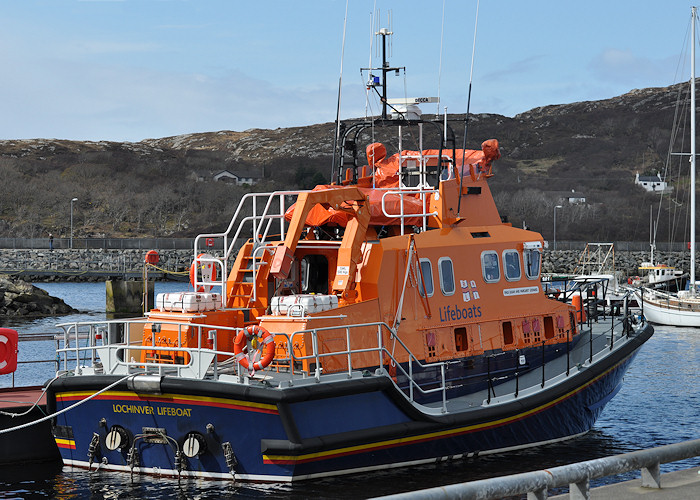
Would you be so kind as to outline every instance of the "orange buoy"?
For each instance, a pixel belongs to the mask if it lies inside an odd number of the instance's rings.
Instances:
[[[145,262],[148,264],[154,265],[158,263],[159,261],[159,255],[157,251],[155,250],[151,250],[146,253],[145,258]]]

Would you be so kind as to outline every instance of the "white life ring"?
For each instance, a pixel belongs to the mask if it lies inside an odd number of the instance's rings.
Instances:
[[[217,279],[217,275],[215,263],[213,261],[214,257],[212,255],[205,253],[200,253],[191,264],[189,273],[190,283],[194,288],[196,279],[199,270],[200,282],[212,282]],[[214,285],[205,285],[199,284],[196,289],[197,292],[210,292]],[[202,259],[206,259],[203,262]]]

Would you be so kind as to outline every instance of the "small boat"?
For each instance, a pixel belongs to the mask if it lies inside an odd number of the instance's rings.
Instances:
[[[15,465],[27,462],[59,461],[60,457],[53,438],[51,424],[44,418],[46,401],[44,388],[40,386],[15,387],[13,377],[13,386],[0,388],[0,465]],[[18,348],[19,336],[16,330],[8,328],[0,328],[0,375],[14,375],[18,365]]]
[[[498,453],[570,439],[589,431],[607,403],[620,389],[624,374],[654,328],[626,310],[591,321],[579,296],[578,307],[546,297],[539,282],[543,236],[502,221],[488,185],[500,154],[497,140],[485,140],[478,150],[459,149],[447,120],[423,121],[418,104],[431,98],[383,100],[382,117],[341,126],[335,160],[335,182],[309,190],[246,194],[225,231],[198,235],[194,244],[190,291],[157,295],[155,308],[139,318],[88,323],[62,323],[61,372],[47,390],[54,435],[65,465],[109,472],[252,481],[288,482]],[[384,62],[368,85],[386,89],[387,74],[396,70]],[[393,153],[375,137],[394,129]],[[437,143],[428,148],[425,130],[437,131]],[[408,135],[416,150],[404,149]]]
[[[653,207],[650,207],[650,260],[641,263],[638,268],[641,274],[629,278],[628,284],[637,287],[646,287],[670,291],[676,291],[681,288],[679,285],[683,278],[683,271],[674,267],[655,262],[656,238],[655,226],[653,223]]]
[[[676,293],[668,292],[645,287],[638,294],[643,305],[643,311],[646,318],[652,323],[675,326],[700,327],[700,295],[698,291],[695,276],[695,216],[696,194],[695,182],[696,146],[696,130],[695,117],[696,113],[695,80],[695,27],[697,20],[697,14],[696,7],[692,7],[691,20],[692,24],[691,53],[690,103],[690,187],[690,276],[685,290],[680,290]]]

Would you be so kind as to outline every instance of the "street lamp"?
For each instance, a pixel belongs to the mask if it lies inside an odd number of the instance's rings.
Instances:
[[[556,250],[556,209],[559,209],[564,208],[560,205],[556,205],[558,206],[554,206],[554,214],[553,221],[554,219],[553,234],[553,250]]]
[[[72,250],[73,246],[73,203],[79,200],[77,198],[73,198],[70,203],[70,247]]]

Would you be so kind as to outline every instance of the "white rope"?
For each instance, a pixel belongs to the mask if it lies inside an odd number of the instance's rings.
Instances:
[[[135,377],[141,373],[127,375],[90,396],[64,409],[32,422],[27,423],[7,429],[0,430],[0,434],[3,434],[26,428],[48,420],[54,417],[62,414],[84,403],[109,390],[130,377]]]
[[[60,377],[56,377],[50,381],[42,390],[41,394],[30,408],[23,412],[19,413],[15,413],[3,411],[0,411],[0,415],[10,416],[12,418],[23,416],[28,414],[36,407],[37,407],[42,398],[43,398],[46,391],[51,384]]]

